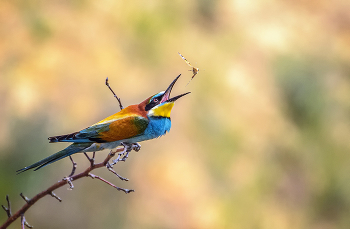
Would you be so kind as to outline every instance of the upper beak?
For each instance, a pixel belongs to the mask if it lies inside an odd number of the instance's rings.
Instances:
[[[180,73],[169,86],[166,90],[160,102],[161,103],[166,102],[164,101],[169,102],[173,102],[180,98],[181,97],[185,95],[191,93],[189,92],[185,93],[169,99],[171,91],[176,82],[181,75]]]

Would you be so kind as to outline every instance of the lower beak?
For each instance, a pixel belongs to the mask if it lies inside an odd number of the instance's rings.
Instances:
[[[175,101],[183,96],[188,94],[192,92],[188,92],[180,95],[179,95],[167,100],[166,102],[175,102]]]

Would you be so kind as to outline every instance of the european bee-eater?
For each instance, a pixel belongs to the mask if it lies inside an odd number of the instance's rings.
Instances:
[[[16,172],[23,172],[34,168],[37,170],[45,166],[76,153],[85,152],[93,152],[108,149],[112,149],[117,147],[123,143],[129,144],[156,138],[163,135],[170,130],[171,126],[170,114],[176,100],[190,92],[185,93],[172,98],[170,98],[171,90],[181,74],[175,78],[175,79],[166,90],[152,96],[148,98],[139,104],[129,106],[117,113],[108,117],[97,123],[87,128],[80,131],[65,135],[49,137],[50,143],[57,142],[74,142],[70,146],[42,160],[22,169]]]

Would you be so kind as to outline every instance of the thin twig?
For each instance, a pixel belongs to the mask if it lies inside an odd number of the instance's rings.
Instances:
[[[27,197],[22,194],[24,193],[20,193],[20,195],[28,204],[30,200],[28,197]]]
[[[114,174],[120,179],[124,181],[129,181],[129,179],[127,178],[125,178],[121,176],[116,172],[114,171],[109,163],[108,162],[106,166],[108,170]]]
[[[9,206],[5,207],[3,204],[2,207],[5,211],[7,214],[7,215],[9,219],[12,215],[11,210],[11,204],[9,198],[8,194],[7,196],[6,194],[7,205]]]
[[[123,106],[120,99],[114,92],[111,88],[108,82],[108,76],[106,79],[106,84],[107,86],[113,94],[116,99],[117,99],[121,110],[123,109]]]
[[[24,204],[17,212],[12,215],[11,212],[10,203],[7,195],[8,207],[3,206],[3,208],[6,212],[9,217],[4,224],[0,226],[0,229],[5,229],[13,222],[20,217],[32,206],[39,200],[45,196],[48,195],[52,196],[56,198],[55,195],[52,195],[53,191],[63,186],[81,178],[91,176],[90,172],[95,169],[103,167],[106,167],[107,164],[112,158],[116,153],[124,151],[124,148],[119,148],[114,151],[111,151],[107,156],[101,163],[95,164],[90,165],[86,170],[80,173],[68,178],[67,177],[57,182],[51,186],[47,189],[39,193],[30,199],[27,198],[29,201]],[[132,190],[119,188],[107,181],[100,177],[96,176],[94,178],[98,179],[114,187],[118,190],[129,193],[135,190]]]
[[[91,159],[87,154],[85,151],[84,154],[87,158],[90,162],[91,160]]]
[[[90,163],[90,166],[93,166],[94,164],[95,157],[95,153],[94,151],[93,156],[91,159],[85,151],[84,154],[86,156]]]
[[[29,225],[29,224],[26,220],[24,214],[22,214],[21,217],[21,225],[22,229],[26,228],[23,226],[27,226],[29,228],[33,228],[33,226]]]
[[[59,197],[53,192],[52,192],[49,194],[60,202],[62,202],[62,199]]]
[[[95,178],[100,180],[115,188],[119,191],[123,191],[127,194],[131,192],[135,192],[134,191],[133,189],[128,189],[120,188],[116,186],[110,182],[106,180],[99,176],[97,176],[93,174],[90,173],[89,176],[94,179],[95,179]]]
[[[25,219],[24,214],[22,214],[21,217],[21,229],[24,229],[25,227],[24,223]]]
[[[70,155],[69,157],[73,165],[72,171],[70,175],[69,176],[69,177],[73,176],[75,172],[77,167],[77,163],[75,162],[74,161],[72,157]]]
[[[28,228],[33,228],[33,226],[29,225],[29,224],[26,220],[26,218],[24,222],[25,224]]]

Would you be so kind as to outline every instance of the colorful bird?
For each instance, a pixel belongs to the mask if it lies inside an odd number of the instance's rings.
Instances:
[[[169,99],[172,88],[181,74],[175,78],[175,79],[166,90],[152,96],[148,98],[139,104],[129,106],[117,113],[104,119],[101,121],[87,128],[80,131],[65,135],[49,137],[50,143],[57,142],[74,142],[70,146],[40,161],[17,171],[20,173],[34,168],[37,170],[59,160],[76,153],[85,152],[93,152],[102,150],[115,148],[122,144],[129,144],[152,139],[161,136],[170,131],[171,125],[170,114],[176,100],[190,92],[185,93]]]
[[[196,76],[199,71],[199,68],[196,68],[191,65],[190,62],[185,59],[184,56],[182,56],[178,51],[178,53],[181,57],[187,64],[187,65],[191,67],[192,69],[188,71],[192,71],[193,75],[191,79],[187,84],[186,86],[189,84],[192,79]]]

